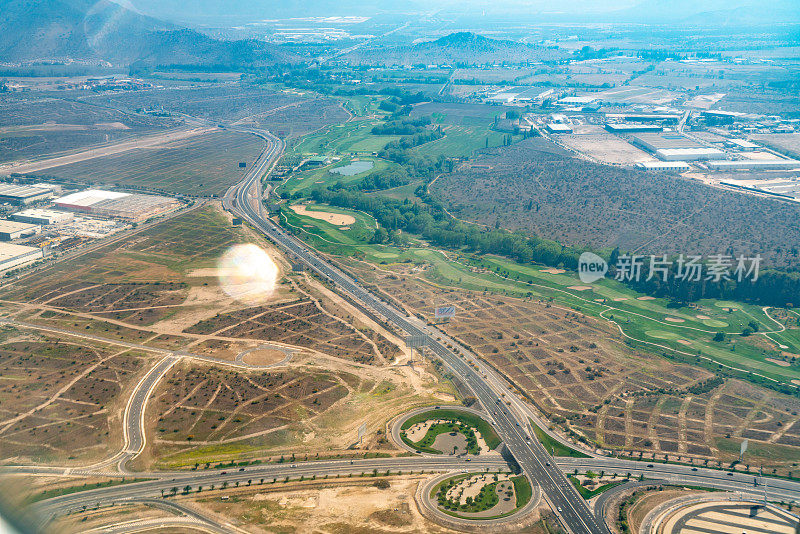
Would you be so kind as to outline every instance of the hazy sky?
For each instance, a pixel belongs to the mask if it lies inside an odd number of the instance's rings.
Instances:
[[[756,14],[761,18],[772,15],[775,21],[797,20],[800,13],[800,0],[530,0],[193,0],[190,4],[183,0],[113,0],[119,3],[132,5],[140,11],[160,18],[194,20],[206,18],[211,22],[222,23],[235,19],[248,21],[273,18],[345,15],[371,16],[382,13],[430,13],[441,11],[452,14],[466,13],[493,15],[545,16],[558,14],[583,18],[591,17],[610,20],[643,21],[676,21],[704,12],[735,13],[740,17]]]

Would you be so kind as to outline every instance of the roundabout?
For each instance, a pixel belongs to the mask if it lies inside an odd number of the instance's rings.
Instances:
[[[419,485],[415,497],[421,513],[429,519],[451,528],[470,531],[490,527],[495,530],[535,522],[539,514],[532,513],[540,504],[542,490],[527,475],[513,472],[508,468],[497,470],[464,468],[458,472],[450,472],[433,477]],[[389,434],[396,445],[421,456],[458,456],[470,462],[472,457],[499,456],[502,442],[482,411],[453,404],[420,408],[397,417],[390,425]]]
[[[455,405],[446,405],[439,407],[425,407],[403,414],[392,422],[389,434],[396,445],[408,451],[426,455],[452,455],[457,456],[472,455],[496,454],[502,443],[492,427],[484,418],[485,414],[477,410]]]
[[[541,493],[539,487],[531,483],[525,474],[516,475],[509,470],[499,471],[473,471],[465,473],[448,473],[433,477],[419,486],[415,496],[421,512],[429,519],[449,527],[461,530],[476,531],[490,527],[494,530],[500,530],[505,526],[516,529],[525,524],[532,523],[538,520],[538,515],[532,513],[540,505]]]

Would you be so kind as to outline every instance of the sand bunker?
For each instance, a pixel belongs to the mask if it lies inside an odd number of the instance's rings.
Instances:
[[[590,286],[571,286],[566,289],[568,289],[578,291],[583,291],[590,290],[593,288]]]
[[[697,320],[698,319],[705,320],[711,319],[711,317],[706,315],[696,315]]]
[[[800,380],[791,380],[792,384],[799,385],[800,387]]]
[[[691,346],[691,342],[690,342],[687,340],[682,339],[678,339],[677,342],[684,345]]]
[[[650,300],[655,300],[655,297],[647,296],[643,296],[641,297],[637,297],[637,300],[643,301]]]
[[[771,358],[765,358],[765,360],[769,362],[782,367],[786,367],[790,366],[790,363],[785,361]]]
[[[565,272],[565,270],[561,269],[553,268],[549,268],[547,269],[543,269],[539,271],[543,273],[558,275],[556,274],[561,274]]]
[[[685,322],[685,320],[680,318],[670,317],[665,317],[665,320],[669,322],[677,323],[681,323]]]
[[[299,215],[307,216],[316,219],[325,221],[338,226],[346,226],[354,224],[356,221],[354,217],[350,215],[319,211],[308,211],[306,205],[296,205],[291,207],[292,210]]]
[[[628,298],[626,297],[620,297],[612,299],[615,302],[620,302],[628,300]]]

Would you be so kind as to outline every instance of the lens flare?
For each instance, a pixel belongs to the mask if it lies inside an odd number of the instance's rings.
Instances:
[[[274,292],[276,286],[279,269],[268,253],[256,245],[252,244],[240,244],[232,247],[225,252],[218,262],[218,274],[221,287],[227,295],[239,301],[252,305],[261,304],[270,298]]]

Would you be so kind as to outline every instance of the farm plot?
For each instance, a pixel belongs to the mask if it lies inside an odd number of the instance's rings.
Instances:
[[[315,98],[269,112],[260,114],[252,118],[242,122],[242,124],[252,123],[261,128],[266,129],[285,139],[299,138],[310,133],[330,125],[343,123],[350,118],[350,114],[344,109],[339,101],[327,98]]]
[[[184,331],[189,334],[213,335],[217,337],[276,341],[307,348],[337,357],[368,364],[379,365],[394,357],[399,348],[373,331],[362,332],[343,319],[331,313],[317,301],[307,297],[302,297],[295,300],[219,314],[191,326]]]
[[[112,431],[110,419],[116,418],[122,402],[121,391],[132,384],[145,362],[145,356],[140,353],[97,343],[52,337],[4,327],[0,334],[0,458],[42,462],[85,461],[102,457],[119,446],[118,433]]]
[[[112,94],[97,95],[84,98],[84,102],[131,110],[157,110],[221,121],[235,121],[265,113],[298,103],[308,99],[298,95],[249,84],[210,84],[193,88],[182,86]]]
[[[142,187],[148,189],[166,192],[202,196],[219,196],[232,184],[240,180],[247,170],[238,166],[241,161],[251,166],[264,146],[263,140],[251,135],[228,131],[218,131],[186,140],[176,141],[143,150],[134,150],[117,155],[100,157],[80,162],[47,169],[46,174],[78,181],[84,183]]]
[[[91,106],[78,102],[66,101],[49,97],[35,97],[28,93],[23,96],[12,93],[0,94],[0,162],[28,159],[65,152],[103,143],[115,142],[134,137],[149,134],[176,126],[180,122],[172,118],[129,115],[116,111]]]
[[[156,391],[148,412],[149,432],[156,437],[152,453],[161,468],[182,468],[199,463],[271,457],[274,462],[282,455],[294,462],[294,455],[317,453],[335,457],[360,455],[367,451],[398,452],[387,440],[383,430],[387,422],[398,414],[418,406],[439,402],[442,386],[424,363],[413,371],[404,368],[386,369],[330,359],[320,359],[318,355],[298,354],[287,367],[268,371],[243,372],[186,363],[175,367]],[[357,452],[349,449],[357,439],[357,428],[367,423],[368,432]]]
[[[329,409],[333,404],[347,396],[350,391],[346,381],[331,373],[313,373],[296,369],[244,374],[228,370],[182,366],[168,375],[156,393],[150,410],[157,423],[157,440],[167,442],[206,443],[245,438],[253,434],[262,434],[290,424],[299,419],[311,418]]]
[[[782,443],[794,440],[800,403],[797,399],[735,380],[721,380],[706,370],[641,354],[622,343],[618,333],[605,324],[580,313],[530,299],[478,292],[441,288],[425,282],[410,267],[398,266],[391,270],[372,270],[361,266],[358,277],[380,288],[386,297],[432,321],[434,303],[446,303],[456,306],[456,318],[440,326],[447,332],[463,342],[514,383],[516,387],[554,421],[564,423],[572,437],[616,450],[650,452],[702,459],[732,459],[730,453],[717,442],[727,436],[749,436],[760,441],[765,451],[760,457],[778,467],[788,465],[774,450],[782,450]],[[759,435],[749,430],[761,419],[765,426]]]

